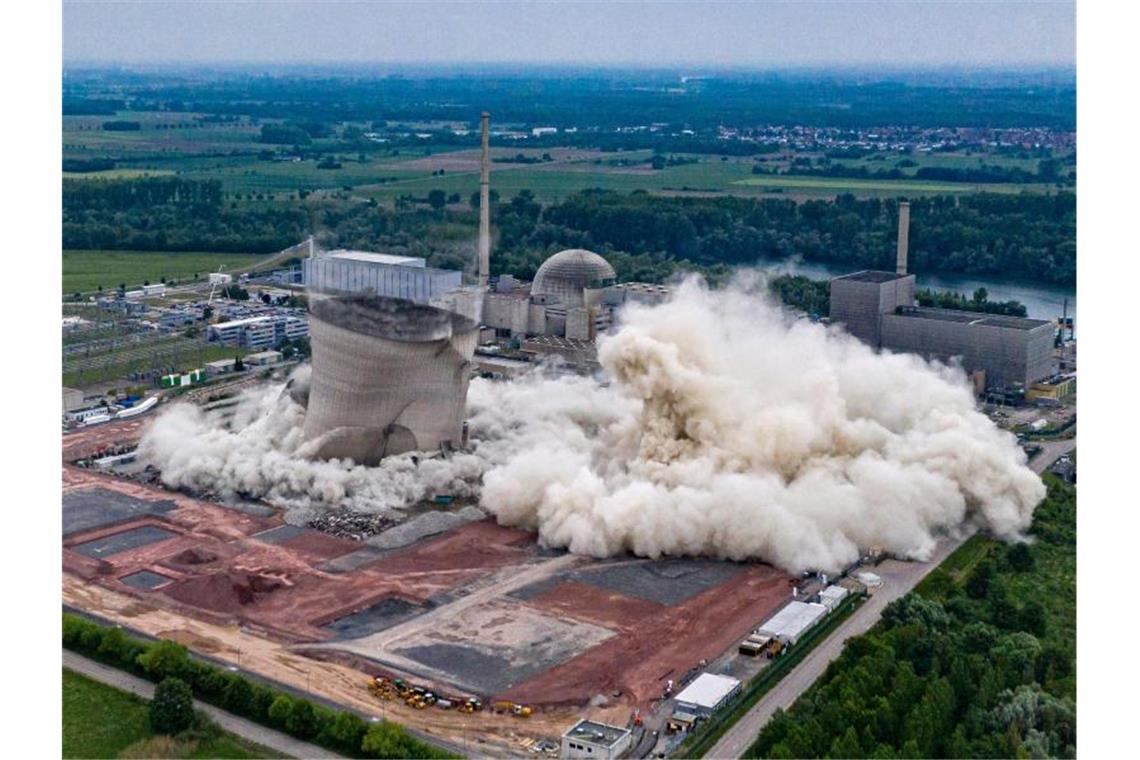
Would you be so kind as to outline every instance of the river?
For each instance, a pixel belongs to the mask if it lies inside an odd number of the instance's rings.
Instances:
[[[1068,298],[1068,315],[1076,322],[1076,293],[1075,288],[1038,283],[1025,283],[1002,278],[989,278],[981,276],[942,273],[936,274],[926,274],[919,272],[917,276],[917,288],[960,293],[970,297],[977,288],[985,287],[990,301],[1016,300],[1026,306],[1028,316],[1036,319],[1055,320],[1062,315],[1064,300]],[[779,262],[760,262],[759,267],[768,271],[784,274],[802,275],[817,280],[825,280],[855,271],[842,266],[795,260]]]

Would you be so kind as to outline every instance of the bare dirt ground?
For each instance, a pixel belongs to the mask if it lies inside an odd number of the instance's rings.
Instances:
[[[489,743],[476,754],[518,752],[533,738],[555,738],[581,714],[623,725],[633,709],[652,707],[668,678],[677,679],[725,651],[789,597],[788,577],[770,566],[629,559],[599,563],[589,558],[540,550],[533,534],[486,521],[470,523],[340,573],[328,570],[325,563],[361,545],[315,533],[257,535],[283,524],[279,515],[260,517],[200,499],[66,464],[66,460],[138,437],[145,422],[133,420],[94,428],[64,438],[63,490],[86,513],[64,540],[64,602],[152,634],[175,639],[190,647],[349,706],[380,713],[458,743],[466,736]],[[529,720],[485,712],[469,715],[376,701],[365,689],[368,675],[382,670],[427,685],[435,683],[442,694],[469,693],[527,704],[538,710]],[[128,585],[123,579],[143,571],[161,576],[155,584]],[[99,521],[98,516],[113,506],[115,519]],[[349,627],[325,627],[344,618]],[[388,617],[392,605],[403,613]]]
[[[623,632],[631,631],[644,624],[645,620],[665,609],[665,605],[616,593],[580,582],[566,581],[529,600],[529,605],[538,609],[555,614],[597,624]]]
[[[711,660],[726,650],[791,597],[787,574],[767,565],[754,565],[744,572],[675,606],[666,607],[641,619],[640,623],[580,655],[502,694],[502,698],[525,703],[556,704],[583,704],[597,695],[621,692],[626,705],[646,708],[661,697],[667,678],[679,679],[701,659]]]
[[[458,744],[468,743],[476,754],[520,754],[529,740],[558,737],[576,719],[574,711],[562,709],[544,710],[524,719],[484,711],[470,715],[434,709],[417,710],[398,701],[384,702],[376,699],[367,692],[365,675],[358,670],[331,662],[320,661],[292,652],[287,645],[246,631],[234,625],[219,625],[195,619],[66,575],[63,580],[63,601],[146,633],[176,640],[194,649],[229,662],[243,670],[249,670],[352,708],[408,725]]]

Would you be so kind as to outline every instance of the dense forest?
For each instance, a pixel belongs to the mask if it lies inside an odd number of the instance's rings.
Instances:
[[[978,537],[971,539],[910,594],[886,607],[881,622],[867,634],[848,641],[842,655],[788,712],[778,711],[748,752],[747,757],[1075,757],[1076,736],[1075,602],[1076,542],[1076,488],[1048,475],[1049,497],[1035,511],[1031,544],[1006,544]]]
[[[526,190],[492,209],[497,238],[492,271],[530,278],[549,252],[577,246],[604,253],[624,280],[663,281],[680,268],[706,271],[798,257],[857,269],[893,267],[897,217],[896,202],[841,195],[833,201],[735,198],[668,198],[637,192],[585,191],[546,208]],[[460,268],[470,265],[476,222],[474,210],[457,211],[398,203],[394,209],[364,203],[350,204],[326,199],[304,203],[228,206],[217,181],[196,182],[173,177],[113,182],[65,181],[63,203],[64,248],[275,252],[299,241],[314,227],[331,247],[370,248],[426,257],[435,265]],[[910,269],[917,272],[950,271],[1070,285],[1075,282],[1075,194],[1065,192],[1054,195],[980,194],[912,200]]]
[[[751,264],[800,256],[807,260],[839,264],[852,268],[893,268],[897,219],[896,202],[841,195],[833,202],[812,199],[799,204],[786,199],[700,198],[664,198],[636,192],[626,195],[605,191],[585,191],[544,210],[531,201],[505,203],[494,216],[501,231],[498,260],[510,263],[516,274],[527,277],[542,260],[541,252],[564,247],[582,247],[606,253],[619,252],[663,263],[663,272],[679,261],[702,266]],[[921,198],[912,201],[910,240],[910,269],[917,272],[943,271],[999,275],[1060,284],[1075,283],[1075,194],[1009,195],[984,193],[966,196]]]
[[[220,181],[192,181],[165,177],[132,181],[94,182],[72,180],[63,182],[63,248],[79,249],[245,252],[274,252],[293,245],[306,236],[309,224],[305,209],[283,207],[226,209]]]

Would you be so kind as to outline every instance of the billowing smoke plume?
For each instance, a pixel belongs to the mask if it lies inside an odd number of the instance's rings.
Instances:
[[[938,535],[974,523],[1001,537],[1014,538],[1027,528],[1045,489],[1010,433],[1000,431],[976,408],[963,372],[906,355],[877,354],[838,330],[794,318],[768,301],[761,281],[740,277],[730,288],[710,292],[696,279],[684,283],[670,302],[656,307],[631,306],[622,313],[622,329],[599,343],[602,380],[540,372],[509,383],[473,381],[468,399],[473,452],[444,459],[391,458],[374,468],[307,460],[299,427],[305,411],[277,386],[250,393],[227,429],[193,407],[175,406],[153,425],[141,448],[142,456],[159,466],[168,485],[259,496],[284,505],[345,505],[364,511],[394,510],[436,492],[479,494],[481,506],[504,524],[536,529],[544,543],[584,554],[691,555],[763,559],[790,570],[840,568],[871,546],[917,558],[928,556]]]

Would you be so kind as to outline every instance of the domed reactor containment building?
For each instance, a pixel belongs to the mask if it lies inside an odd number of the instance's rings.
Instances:
[[[598,254],[582,249],[568,249],[557,253],[548,258],[538,269],[531,288],[531,296],[547,296],[569,308],[584,306],[584,290],[610,285],[616,280],[616,274],[611,265]]]
[[[312,367],[303,432],[316,459],[349,458],[363,464],[374,465],[384,457],[405,452],[447,450],[461,445],[472,357],[477,343],[482,289],[463,289],[460,272],[427,267],[424,259],[357,251],[333,251],[304,260],[304,276],[309,295]],[[479,282],[486,283],[486,250],[489,246],[488,214],[482,213],[480,228]],[[488,117],[483,115],[483,187],[487,187]],[[487,208],[487,191],[483,191],[483,206]]]

